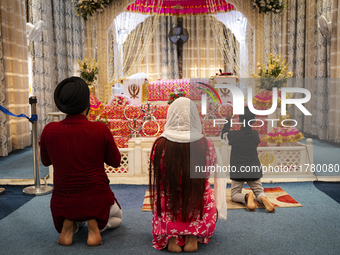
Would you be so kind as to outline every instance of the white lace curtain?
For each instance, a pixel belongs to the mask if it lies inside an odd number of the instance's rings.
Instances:
[[[297,0],[290,0],[288,3],[288,8],[282,16],[274,15],[266,15],[264,21],[264,31],[265,49],[264,53],[282,54],[289,64],[289,71],[293,71],[296,78],[314,78],[303,81],[298,80],[291,86],[303,86],[311,92],[313,99],[305,106],[312,114],[312,116],[304,116],[301,111],[292,109],[290,110],[293,116],[299,122],[298,129],[308,135],[318,136],[320,139],[324,139],[336,142],[340,142],[340,129],[339,125],[340,117],[339,103],[340,99],[340,90],[334,81],[326,80],[332,70],[331,77],[339,78],[339,68],[337,57],[339,50],[339,31],[337,27],[339,20],[338,15],[339,5],[337,0],[332,4],[333,0],[322,0],[313,2]],[[329,20],[333,20],[333,24],[332,46],[322,36],[318,27],[318,18],[323,15]],[[327,51],[327,47],[332,56],[332,62],[330,61],[331,57]]]
[[[172,43],[168,38],[168,34],[171,29],[177,25],[177,17],[167,16],[160,16],[158,21],[158,25],[155,34],[143,60],[134,70],[134,72],[143,72],[147,74],[150,81],[155,81],[158,79],[179,79],[179,69],[178,62],[177,45]]]
[[[232,30],[223,25],[227,20],[230,28],[232,22],[236,22],[242,15],[237,12],[231,12],[213,16],[207,15],[187,16],[183,17],[183,27],[189,32],[189,40],[183,45],[182,60],[182,66],[178,58],[177,45],[170,42],[168,35],[170,30],[178,25],[177,21],[177,17],[169,16],[160,16],[159,23],[153,39],[142,62],[131,73],[142,72],[147,73],[151,81],[158,79],[175,79],[179,78],[180,68],[183,72],[182,78],[203,77],[209,77],[219,71],[219,69],[236,73],[242,77],[250,77],[253,67],[253,45],[254,41],[253,36],[253,31],[245,19],[241,20],[244,22],[241,32],[237,27]],[[229,58],[225,60],[214,35],[214,31],[211,26],[221,26],[221,31],[224,32],[224,43],[230,45],[228,54]],[[214,20],[218,17],[221,22]],[[236,37],[232,32],[238,33]],[[239,73],[242,69],[242,74]]]
[[[29,22],[34,23],[40,20],[44,20],[44,30],[38,40],[32,43],[30,47],[30,52],[33,62],[32,70],[33,74],[32,93],[37,96],[38,104],[38,129],[40,134],[46,124],[52,121],[52,117],[47,114],[58,110],[55,105],[53,97],[55,88],[59,82],[68,77],[73,76],[79,76],[78,69],[77,58],[82,59],[85,54],[85,31],[84,22],[82,18],[75,15],[74,4],[71,0],[64,1],[54,0],[28,0],[28,4]]]
[[[182,78],[203,77],[209,77],[215,74],[220,69],[224,70],[224,61],[214,37],[211,27],[211,16],[198,15],[196,16],[187,16],[183,17],[183,27],[189,32],[189,40],[183,46],[182,58],[183,60],[182,67],[179,66],[177,48],[178,46],[170,41],[168,37],[169,32],[172,28],[178,26],[177,17],[169,16],[160,16],[159,23],[155,35],[143,61],[135,70],[135,72],[146,72],[152,82],[158,79],[179,79],[179,68],[182,68],[183,74]]]
[[[237,54],[237,65],[239,65],[238,76],[241,78],[248,78],[252,77],[252,73],[254,68],[254,33],[253,29],[245,16],[241,12],[237,11],[232,11],[224,13],[218,13],[213,16],[219,21],[223,23],[228,30],[227,36],[227,40],[237,40],[237,45],[235,45],[239,51]]]
[[[333,0],[332,10],[331,21],[333,25],[331,45],[330,68],[330,74],[332,87],[330,91],[330,102],[329,117],[329,130],[328,139],[336,142],[340,142],[340,85],[339,87],[340,81],[340,26],[339,28],[340,20],[340,0]]]
[[[187,16],[183,17],[183,27],[186,28],[189,34],[189,40],[183,46],[183,78],[190,78],[194,77],[201,78],[208,78],[218,72],[219,72],[219,69],[224,69],[224,61],[218,45],[215,39],[211,25],[213,17],[204,15],[198,15],[196,16]]]
[[[99,70],[98,79],[96,85],[96,95],[99,100],[103,103],[107,103],[111,97],[112,91],[112,75],[111,65],[108,65],[108,61],[112,61],[112,57],[108,55],[108,49],[113,47],[111,46],[112,40],[108,40],[109,32],[111,28],[113,20],[120,14],[124,12],[125,8],[134,1],[128,0],[118,0],[120,1],[115,1],[102,12],[100,13],[95,13],[94,16],[90,17],[86,23],[86,36],[85,40],[86,48],[86,57],[96,57],[100,59],[99,66]],[[162,1],[160,0],[152,0],[155,1]]]
[[[0,104],[15,114],[22,114],[30,115],[28,100],[29,98],[27,55],[25,0],[1,0],[0,3]],[[0,111],[0,156],[7,156],[12,150],[21,149],[31,144],[30,122],[25,118],[16,118],[7,116]]]
[[[110,85],[114,85],[118,88],[118,83],[122,78],[127,77],[135,73],[135,67],[140,65],[141,62],[147,53],[158,25],[160,16],[151,16],[128,12],[124,12],[116,17],[109,32],[109,40],[111,45],[112,45],[109,57],[110,61],[109,64],[110,76]]]

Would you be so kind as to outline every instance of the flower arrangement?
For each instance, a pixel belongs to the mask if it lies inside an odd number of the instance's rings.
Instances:
[[[98,115],[97,115],[94,121],[97,122],[101,122],[105,124],[107,126],[109,126],[109,122],[106,116],[104,116],[100,114]]]
[[[77,60],[80,68],[79,73],[80,71],[80,77],[84,79],[87,82],[91,83],[96,80],[97,80],[98,68],[99,60],[93,59],[93,61],[90,57],[88,60],[84,57],[82,61],[81,62],[78,58]]]
[[[263,13],[267,14],[269,13],[278,14],[282,14],[284,9],[288,8],[287,7],[287,4],[282,0],[252,0],[253,7],[259,10],[259,13]]]
[[[178,98],[181,97],[186,97],[186,93],[183,88],[175,88],[174,91],[169,94],[169,96],[168,105],[169,105]]]
[[[112,106],[126,106],[131,104],[131,100],[128,96],[121,94],[115,94],[110,100],[107,105]]]
[[[257,75],[253,73],[252,76],[255,78],[261,78],[261,82],[260,89],[271,89],[272,87],[276,87],[280,88],[284,86],[289,78],[293,76],[293,72],[287,72],[288,66],[289,66],[288,62],[286,65],[286,60],[282,60],[282,55],[277,55],[275,58],[272,53],[271,53],[266,55],[266,56],[268,60],[268,64],[263,64],[261,65],[258,61],[257,66],[258,71],[259,69],[259,74]]]
[[[76,6],[75,5],[76,14],[77,16],[81,16],[86,21],[88,16],[92,16],[93,12],[103,12],[104,8],[105,8],[113,2],[113,0],[75,0]]]

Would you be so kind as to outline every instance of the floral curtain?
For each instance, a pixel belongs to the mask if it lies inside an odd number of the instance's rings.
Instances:
[[[331,45],[329,40],[324,39],[318,27],[318,18],[323,14],[329,22],[333,17],[334,23],[333,28],[337,26],[337,11],[338,7],[336,3],[332,4],[332,0],[309,1],[303,0],[287,0],[288,8],[282,16],[276,15],[265,15],[264,22],[264,27],[265,53],[282,54],[289,64],[289,70],[294,72],[294,78],[306,78],[304,79],[292,79],[289,86],[297,86],[306,88],[311,92],[312,98],[305,106],[311,112],[312,116],[304,116],[301,111],[295,108],[290,109],[292,115],[298,122],[298,128],[304,133],[308,135],[317,136],[318,138],[338,142],[340,141],[338,124],[340,119],[338,102],[340,98],[339,90],[329,78],[330,76],[331,66],[336,66],[336,61],[334,57],[332,64],[330,60],[331,46],[333,56],[338,51],[336,31],[333,30],[333,40],[337,42]],[[334,74],[339,72],[334,71],[332,77],[336,78]]]
[[[168,37],[169,32],[172,28],[177,26],[177,17],[171,16],[160,16],[158,21],[158,25],[151,43],[147,51],[147,53],[140,65],[136,68],[134,73],[139,72],[143,72],[147,74],[150,81],[155,81],[158,79],[179,79],[179,67],[177,49],[178,46],[170,41]]]
[[[42,34],[37,41],[31,43],[30,49],[30,53],[33,59],[33,76],[32,93],[37,96],[38,104],[38,114],[39,118],[38,123],[39,135],[47,123],[52,122],[52,117],[48,115],[49,112],[58,111],[53,101],[54,90],[58,83],[64,79],[71,76],[80,76],[77,72],[78,69],[77,58],[82,58],[85,54],[85,33],[84,22],[82,18],[75,15],[74,4],[71,0],[28,0],[29,22],[34,23],[40,20],[44,20],[44,29]]]
[[[29,96],[28,78],[26,25],[25,4],[25,0],[1,0],[0,5],[0,104],[15,114],[22,114],[29,115],[29,106],[28,102]],[[9,117],[0,112],[0,156],[7,156],[12,150],[21,149],[31,144],[30,124],[26,118],[19,118]]]

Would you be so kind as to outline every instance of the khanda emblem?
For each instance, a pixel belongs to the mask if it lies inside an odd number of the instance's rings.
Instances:
[[[266,151],[259,153],[259,157],[261,164],[267,167],[271,166],[275,166],[276,164],[275,156],[272,153],[268,152],[264,152]]]
[[[221,96],[222,97],[228,97],[230,93],[230,90],[226,88],[220,88]]]
[[[135,84],[132,84],[128,86],[128,90],[130,94],[132,99],[138,98],[138,93],[139,95],[140,88],[139,86]]]

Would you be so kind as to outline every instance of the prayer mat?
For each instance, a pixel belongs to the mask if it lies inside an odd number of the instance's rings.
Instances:
[[[273,203],[276,207],[302,207],[302,205],[295,200],[289,194],[279,187],[276,187],[272,188],[264,188],[264,192],[265,192],[269,201]],[[226,191],[227,207],[229,209],[244,209],[247,207],[246,206],[240,203],[236,203],[231,201],[231,189],[227,189]],[[151,211],[150,198],[150,197],[148,189],[145,194],[142,210],[143,211]],[[257,208],[262,208],[262,204],[258,203],[256,199],[254,199]],[[250,191],[250,187],[242,190],[242,193],[247,193]]]

